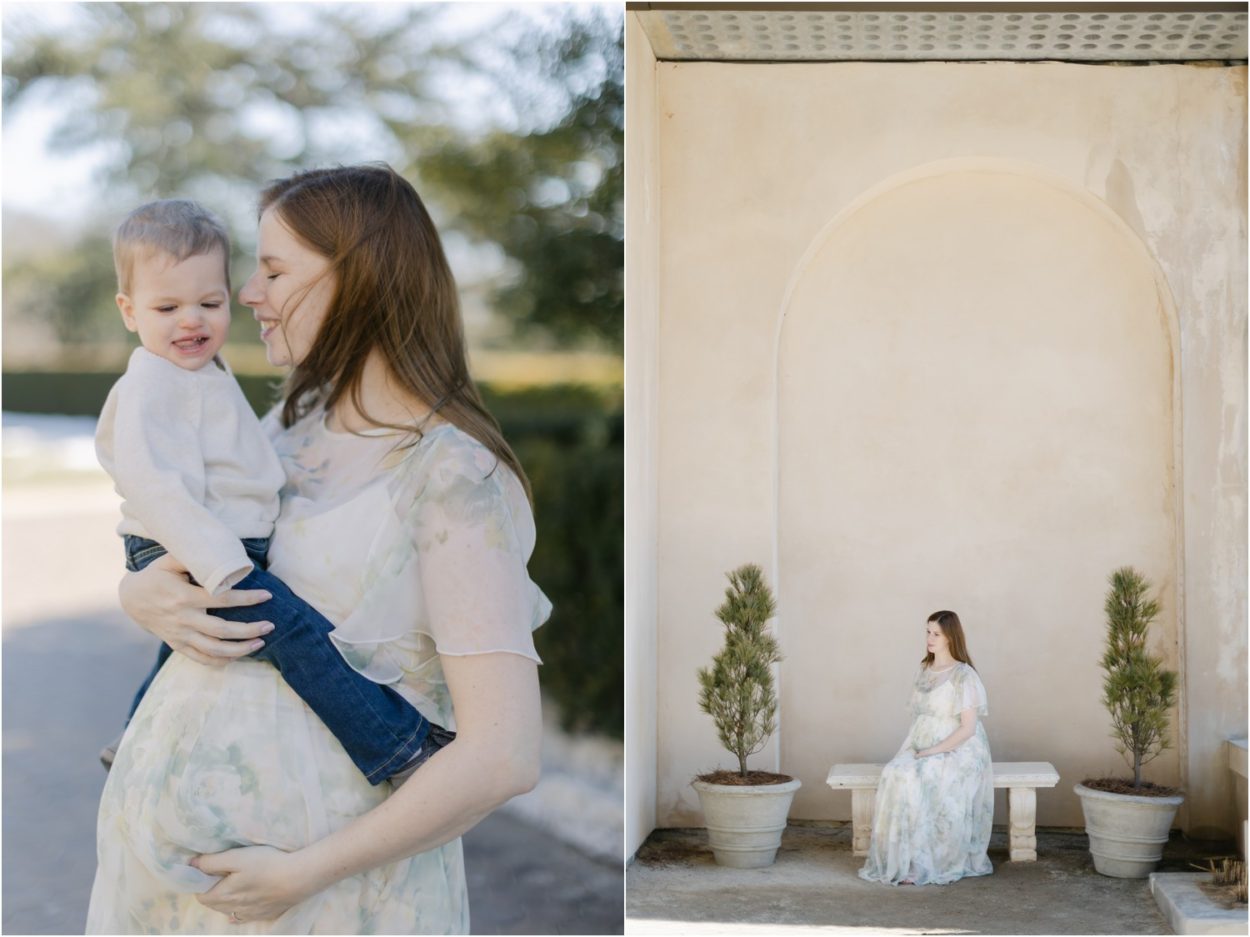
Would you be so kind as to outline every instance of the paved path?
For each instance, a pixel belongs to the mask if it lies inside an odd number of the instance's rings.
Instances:
[[[865,860],[852,856],[850,825],[791,820],[773,867],[753,871],[716,866],[703,829],[656,830],[642,846],[627,872],[627,934],[796,934],[805,932],[907,934],[1172,934],[1150,893],[1147,880],[1111,879],[1094,872],[1084,832],[1039,830],[1037,862],[1008,862],[1005,831],[995,831],[988,852],[995,869],[991,876],[965,879],[947,886],[893,887],[862,881],[856,873]],[[1189,871],[1189,864],[1205,856],[1228,855],[1232,843],[1188,842],[1175,833],[1167,848],[1160,871]]]
[[[98,748],[120,728],[130,698],[154,658],[155,642],[117,612],[63,617],[4,631],[3,648],[3,932],[7,934],[82,934],[95,864],[95,817],[105,773],[96,759]],[[590,858],[515,818],[497,812],[464,837],[474,933],[486,934],[621,934],[624,921],[621,866]],[[6,557],[21,544],[6,537]]]

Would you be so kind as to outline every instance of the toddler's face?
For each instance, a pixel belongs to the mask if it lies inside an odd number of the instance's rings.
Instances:
[[[118,293],[116,299],[127,329],[137,332],[144,347],[149,351],[185,369],[196,370],[211,362],[225,341],[230,321],[229,294],[225,271],[225,260],[220,249],[178,261],[164,252],[154,252],[136,261],[130,294]]]

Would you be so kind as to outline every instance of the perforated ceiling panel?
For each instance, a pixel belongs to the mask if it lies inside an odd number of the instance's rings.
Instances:
[[[1111,9],[1101,12],[1019,11],[967,12],[900,10],[863,11],[807,10],[791,5],[784,9],[704,8],[636,10],[657,58],[672,60],[722,60],[765,61],[1053,59],[1095,61],[1134,60],[1241,60],[1247,57],[1247,12],[1185,10],[1122,12]]]

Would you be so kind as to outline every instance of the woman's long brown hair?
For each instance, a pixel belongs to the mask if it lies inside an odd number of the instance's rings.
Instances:
[[[486,409],[469,374],[457,289],[435,227],[415,189],[387,164],[374,164],[305,171],[271,183],[260,195],[259,215],[271,208],[291,234],[329,261],[328,273],[336,283],[326,316],[307,355],[293,367],[283,386],[282,424],[287,428],[319,404],[330,410],[346,396],[369,423],[413,434],[419,440],[422,426],[386,423],[368,416],[361,403],[361,382],[369,352],[378,349],[397,384],[442,417],[478,440],[515,473],[530,497],[529,481],[495,420]]]
[[[964,632],[959,617],[954,611],[942,610],[934,613],[927,618],[927,623],[937,623],[948,640],[948,644],[951,655],[955,660],[967,663],[975,669],[967,650]],[[933,653],[927,653],[921,663],[926,667],[932,666],[934,659]]]

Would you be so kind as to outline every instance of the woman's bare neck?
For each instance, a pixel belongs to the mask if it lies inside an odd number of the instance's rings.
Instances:
[[[375,351],[368,356],[361,378],[359,409],[351,394],[344,394],[329,415],[329,426],[336,431],[356,432],[376,428],[379,422],[408,426],[424,425],[429,428],[443,421],[435,415],[431,419],[429,406],[399,386],[379,353]]]

